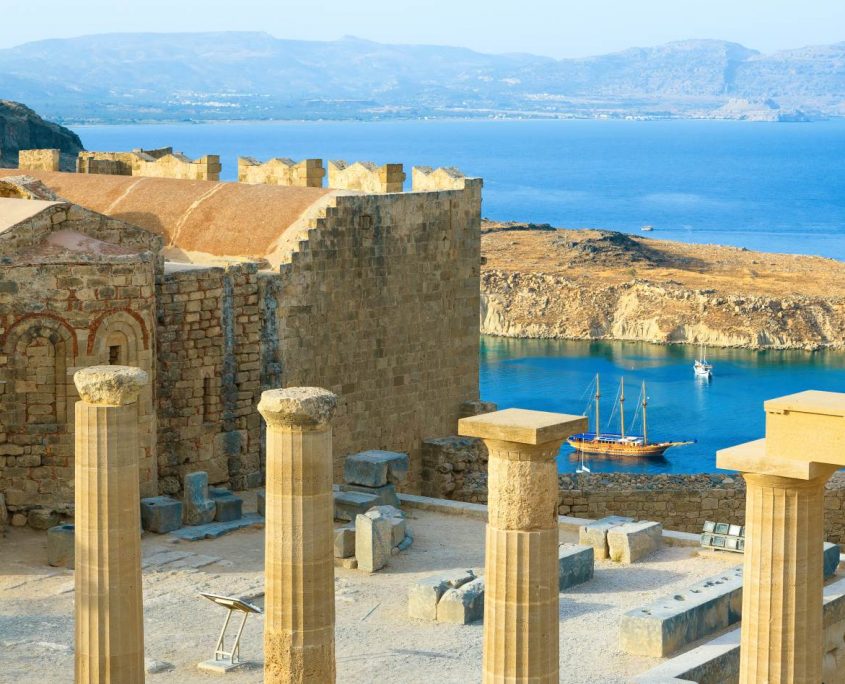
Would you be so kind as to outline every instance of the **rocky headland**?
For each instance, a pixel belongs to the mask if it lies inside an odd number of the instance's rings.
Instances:
[[[41,149],[46,148],[59,149],[61,153],[61,170],[74,171],[77,154],[84,149],[80,138],[70,130],[62,126],[45,120],[30,108],[17,102],[0,99],[0,168],[16,168],[18,164],[18,152],[22,149]]]
[[[845,349],[845,263],[827,258],[755,252],[735,247],[690,244],[597,230],[565,230],[546,225],[484,222],[482,239],[481,316],[483,334],[515,337],[578,339],[610,339],[764,349]]]

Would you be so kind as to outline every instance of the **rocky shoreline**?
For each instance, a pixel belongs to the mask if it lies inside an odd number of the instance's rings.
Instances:
[[[736,248],[663,241],[606,231],[553,229],[546,225],[486,223],[481,246],[485,259],[481,277],[481,333],[509,337],[591,340],[621,340],[689,344],[756,349],[845,350],[845,263],[825,258],[761,253]]]

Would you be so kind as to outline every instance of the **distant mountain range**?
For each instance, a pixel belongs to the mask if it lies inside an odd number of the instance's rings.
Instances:
[[[328,42],[281,40],[264,33],[227,32],[179,34],[109,34],[29,43],[0,51],[0,97],[27,103],[47,117],[67,123],[183,120],[435,117],[689,117],[799,120],[845,115],[845,43],[788,50],[766,55],[738,44],[715,40],[693,40],[587,58],[558,60],[527,54],[484,54],[461,48],[417,45],[387,45],[350,37]]]

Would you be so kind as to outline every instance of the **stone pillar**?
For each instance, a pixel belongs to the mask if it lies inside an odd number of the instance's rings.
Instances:
[[[269,684],[300,683],[328,684],[335,681],[334,626],[333,483],[332,437],[330,424],[337,402],[335,394],[318,388],[292,388],[264,392],[257,407],[267,424],[266,454],[265,549],[265,576],[264,681]]]
[[[459,435],[483,439],[489,451],[488,504],[489,515],[486,533],[483,683],[556,684],[559,680],[559,618],[557,497],[558,493],[556,456],[563,440],[571,434],[588,429],[585,417],[516,409],[508,409],[459,420]]]
[[[139,464],[140,454],[137,397],[149,378],[143,370],[122,366],[95,366],[75,372],[74,382],[81,398],[75,408],[75,679],[77,684],[134,684],[144,682],[144,649],[141,571]]]
[[[792,684],[817,684],[822,681],[823,645],[823,574],[824,496],[825,483],[838,467],[845,465],[845,394],[808,391],[765,402],[766,420],[766,438],[718,451],[717,467],[741,471],[747,483],[745,533],[743,610],[741,627],[740,680],[742,684],[756,684],[760,682],[788,682]]]
[[[746,540],[743,575],[745,586],[752,588],[743,592],[741,640],[741,683],[771,682],[818,683],[822,681],[823,643],[823,574],[824,486],[832,471],[808,481],[762,474],[746,473]]]

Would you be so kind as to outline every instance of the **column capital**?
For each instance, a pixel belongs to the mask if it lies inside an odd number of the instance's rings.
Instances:
[[[82,400],[89,404],[103,406],[121,406],[130,404],[136,401],[141,390],[148,382],[148,374],[139,368],[114,365],[100,365],[80,369],[73,375],[74,383]]]
[[[268,390],[263,392],[257,408],[267,423],[274,428],[306,430],[322,430],[330,424],[337,405],[337,396],[325,389],[313,387],[295,387],[284,389]]]
[[[583,416],[512,408],[459,419],[459,434],[463,436],[528,445],[540,445],[563,440],[573,434],[587,430],[587,418]]]

